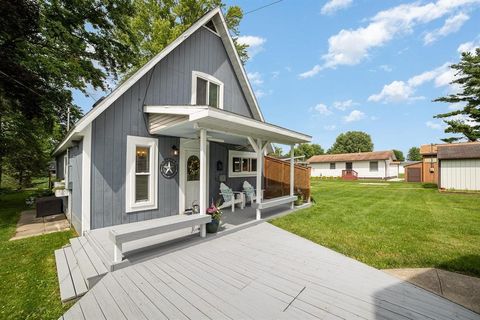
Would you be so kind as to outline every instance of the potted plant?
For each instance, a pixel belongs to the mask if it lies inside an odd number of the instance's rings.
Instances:
[[[296,206],[299,206],[303,204],[304,201],[303,196],[303,192],[302,194],[301,190],[297,190],[297,193],[295,195],[297,196],[297,200],[296,198],[294,205]]]
[[[206,224],[206,229],[207,233],[215,233],[218,231],[218,227],[219,227],[222,214],[221,210],[218,208],[218,204],[216,205],[212,202],[210,206],[207,210],[207,214],[211,215],[212,219],[212,221],[211,222]]]

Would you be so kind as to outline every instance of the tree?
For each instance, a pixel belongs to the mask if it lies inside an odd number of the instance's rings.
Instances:
[[[394,149],[393,151],[397,160],[400,161],[404,161],[405,159],[402,151],[398,150],[396,150]]]
[[[335,142],[331,148],[329,149],[327,153],[334,154],[347,153],[368,152],[373,151],[374,146],[371,139],[370,135],[364,132],[358,131],[347,131],[349,132],[342,133],[337,137]]]
[[[413,147],[409,149],[408,154],[407,156],[408,160],[413,161],[421,161],[422,159],[422,157],[420,153],[420,149],[417,147]]]
[[[319,144],[309,143],[303,143],[298,145],[298,146],[294,148],[294,155],[297,156],[304,156],[305,161],[315,155],[319,155],[324,154],[324,150],[322,148]]]
[[[128,19],[129,31],[134,38],[129,39],[125,34],[125,30],[118,30],[118,34],[120,38],[125,38],[125,42],[131,42],[132,47],[136,47],[137,51],[132,62],[133,66],[124,77],[124,79],[137,70],[162,50],[208,11],[216,7],[226,8],[221,0],[178,0],[156,1],[134,0],[135,13]],[[237,50],[242,61],[245,62],[248,58],[246,50],[248,46],[239,44],[236,42],[239,32],[238,27],[243,15],[242,10],[237,6],[230,6],[226,12],[225,17],[228,28],[232,34]]]
[[[85,0],[75,4],[67,0],[45,1],[23,0],[5,0],[0,2],[1,15],[0,24],[0,180],[4,168],[23,181],[29,179],[24,175],[31,175],[41,170],[47,145],[51,149],[61,134],[65,132],[67,109],[71,114],[71,119],[78,119],[81,115],[80,109],[72,104],[71,88],[86,92],[88,87],[106,89],[106,80],[110,77],[115,77],[127,71],[134,52],[131,48],[133,42],[124,42],[129,36],[127,19],[133,12],[133,7],[128,0]],[[124,30],[124,36],[121,40],[116,35],[117,30]],[[27,137],[26,129],[31,131]],[[38,166],[37,170],[31,166]]]
[[[277,158],[281,158],[283,155],[283,151],[281,147],[276,145],[273,145],[274,150],[272,151],[274,152],[269,153],[269,156]]]
[[[458,104],[465,104],[461,109],[446,113],[436,115],[435,118],[445,119],[444,121],[447,125],[444,133],[453,133],[462,135],[442,139],[444,142],[451,143],[465,138],[469,141],[476,141],[480,139],[480,48],[477,48],[475,53],[466,52],[462,53],[462,57],[460,62],[451,66],[456,72],[457,77],[451,82],[461,88],[459,92],[435,99],[434,101]]]

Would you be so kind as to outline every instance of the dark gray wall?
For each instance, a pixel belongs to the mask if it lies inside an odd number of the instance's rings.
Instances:
[[[210,146],[209,181],[209,203],[213,197],[214,202],[220,197],[219,193],[220,183],[220,175],[225,175],[226,179],[225,184],[231,188],[235,191],[243,191],[243,183],[246,179],[252,186],[256,187],[256,177],[241,177],[229,178],[228,175],[229,170],[228,155],[228,151],[231,147],[230,145],[210,142]],[[217,169],[217,161],[222,161],[223,165],[223,170],[219,171]]]
[[[83,141],[80,141],[78,145],[69,149],[69,180],[71,188],[71,203],[72,223],[79,234],[83,233],[82,232],[82,167],[82,155]]]
[[[92,156],[91,225],[92,229],[178,214],[179,193],[178,176],[169,181],[159,174],[158,195],[158,210],[125,213],[126,143],[127,135],[142,136],[150,136],[146,128],[147,117],[143,112],[143,105],[189,105],[191,98],[192,69],[213,75],[224,83],[224,109],[251,117],[251,113],[220,38],[204,28],[200,29],[162,60],[159,64],[136,83],[99,116],[92,122]],[[179,138],[169,137],[159,137],[159,161],[170,156],[172,144],[180,147]],[[236,179],[240,181],[230,181],[238,191],[244,179]],[[218,185],[212,185],[210,189],[213,195],[218,189]],[[227,169],[228,158],[225,158],[225,169]]]
[[[192,74],[192,70],[203,72],[212,75],[224,83],[224,110],[234,112],[242,115],[251,117],[252,115],[221,40],[219,37],[204,28],[201,28],[180,45],[159,63],[153,70],[150,85],[145,101],[146,105],[187,105],[191,103],[191,96]]]

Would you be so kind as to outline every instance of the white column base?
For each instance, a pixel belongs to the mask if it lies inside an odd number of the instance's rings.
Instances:
[[[121,247],[122,246],[114,245],[114,262],[116,262],[118,263],[122,261],[123,257]]]
[[[206,236],[206,226],[207,225],[203,224],[201,225],[200,226],[200,237],[205,238]]]
[[[260,209],[256,209],[256,220],[261,220],[261,210]]]

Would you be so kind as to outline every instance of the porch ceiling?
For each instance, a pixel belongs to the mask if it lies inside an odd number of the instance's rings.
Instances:
[[[274,125],[249,118],[227,111],[206,106],[195,106],[187,105],[185,106],[145,106],[144,111],[149,114],[149,130],[151,134],[157,134],[187,138],[196,138],[198,134],[198,129],[203,128],[208,130],[208,135],[211,140],[216,139],[235,144],[247,144],[246,137],[272,142],[284,144],[291,144],[302,143],[311,141],[311,137],[307,135]]]

